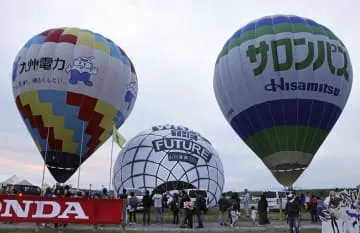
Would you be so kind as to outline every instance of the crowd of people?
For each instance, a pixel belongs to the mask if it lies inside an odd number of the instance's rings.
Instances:
[[[311,223],[315,223],[326,220],[326,216],[331,220],[332,228],[338,229],[335,212],[330,210],[338,210],[342,205],[345,206],[343,203],[349,202],[354,203],[348,200],[354,200],[359,198],[354,194],[352,196],[345,191],[339,193],[341,195],[336,196],[337,192],[331,191],[328,198],[324,198],[318,197],[313,194],[308,193],[297,196],[294,190],[287,192],[287,198],[284,210],[284,215],[289,226],[290,233],[300,233],[300,226],[301,216],[304,212],[308,212],[311,217]],[[220,219],[220,225],[224,226],[229,225],[233,227],[238,223],[241,215],[240,206],[240,199],[237,193],[235,193],[229,198],[223,194],[218,203]],[[265,193],[262,194],[259,201],[250,207],[249,202],[249,193],[245,188],[245,193],[242,201],[244,210],[241,212],[245,213],[245,218],[251,221],[255,225],[256,223],[260,225],[271,224],[268,217],[269,207]],[[351,206],[355,204],[347,204]],[[360,217],[358,214],[356,218]],[[335,230],[334,233],[338,233]]]
[[[157,224],[163,224],[164,218],[164,212],[165,208],[169,208],[172,213],[172,224],[178,224],[182,228],[193,228],[193,219],[195,214],[197,222],[197,228],[203,228],[203,214],[207,210],[205,197],[199,193],[194,201],[192,201],[188,194],[182,190],[172,196],[172,200],[168,203],[168,197],[157,191],[150,193],[147,189],[141,201],[131,191],[128,195],[126,188],[120,196],[120,198],[125,202],[123,213],[123,227],[127,224],[131,225],[136,223],[137,210],[139,202],[141,202],[143,207],[142,214],[142,225],[150,225],[151,213],[151,209],[154,208],[155,212],[155,219]],[[130,198],[127,196],[130,195]]]
[[[199,192],[195,198],[190,198],[189,194],[185,191],[181,190],[173,194],[169,202],[167,194],[155,190],[151,193],[146,189],[145,194],[140,200],[134,192],[125,190],[117,197],[124,200],[122,222],[123,226],[137,224],[137,215],[142,214],[142,225],[150,225],[151,221],[157,224],[163,224],[165,209],[169,209],[172,214],[172,223],[178,225],[182,228],[193,228],[194,217],[196,218],[197,228],[204,228],[204,215],[207,211],[207,201],[204,196]],[[316,223],[328,219],[330,220],[335,233],[338,228],[337,223],[334,219],[339,218],[334,210],[332,213],[331,209],[339,209],[342,204],[352,202],[348,200],[358,199],[358,196],[352,196],[346,192],[337,192],[331,191],[328,198],[321,198],[309,193],[297,195],[293,190],[287,193],[286,205],[284,209],[284,215],[289,226],[290,233],[300,233],[300,222],[302,213],[306,211],[310,214],[312,223]],[[268,217],[269,205],[265,194],[263,193],[257,203],[250,204],[250,194],[246,189],[241,199],[238,193],[234,193],[229,197],[223,194],[218,201],[218,205],[220,225],[233,227],[237,225],[241,218],[251,221],[255,225],[262,225],[271,224]],[[115,198],[109,194],[105,187],[99,192],[84,191],[73,189],[70,186],[57,184],[53,187],[48,187],[41,195],[45,197],[71,197],[84,198],[107,199]],[[0,190],[0,194],[19,194],[19,190],[2,187]],[[66,228],[67,224],[54,223],[54,228]],[[156,214],[152,220],[152,213]],[[138,210],[141,205],[142,211]],[[245,215],[243,218],[241,212]],[[97,228],[96,224],[93,228]],[[49,226],[45,223],[44,226]],[[243,210],[239,207],[242,206]]]
[[[229,225],[233,228],[239,221],[241,216],[240,205],[241,200],[238,194],[239,193],[235,193],[228,199],[224,193],[220,199],[219,198],[218,204],[220,215],[220,225],[225,226]],[[250,219],[255,226],[257,219],[260,225],[269,224],[269,220],[267,216],[268,208],[268,203],[264,194],[263,194],[258,202],[256,208],[253,204],[250,208],[250,198],[249,194],[247,190],[245,190],[245,194],[243,199],[243,203],[245,218]]]

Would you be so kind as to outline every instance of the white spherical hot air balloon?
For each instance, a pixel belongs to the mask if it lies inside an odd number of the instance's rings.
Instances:
[[[207,194],[208,206],[212,207],[216,205],[222,193],[224,184],[224,176],[223,167],[220,158],[210,142],[197,132],[183,126],[173,125],[160,125],[141,132],[129,141],[119,154],[114,167],[114,185],[116,193],[121,193],[123,189],[135,188],[140,189],[146,189],[150,191],[157,190],[161,192],[188,189],[199,189],[204,190]]]

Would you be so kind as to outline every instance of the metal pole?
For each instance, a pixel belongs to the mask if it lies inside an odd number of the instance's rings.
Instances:
[[[80,152],[79,167],[78,177],[77,184],[77,189],[79,189],[80,177],[81,164],[82,158],[83,143],[84,129],[84,122],[83,120],[82,129],[82,135],[80,148]]]
[[[92,188],[91,190],[92,184],[89,184],[89,193],[88,197],[90,200],[91,196],[91,192]]]
[[[116,132],[113,132],[112,141],[111,147],[111,151],[110,166],[110,170],[109,174],[110,172],[109,187],[109,192],[111,191],[111,187],[112,175],[112,161],[113,153],[114,137],[114,133]]]
[[[47,157],[48,145],[49,134],[50,126],[50,119],[49,121],[47,133],[46,145],[44,159],[43,171],[42,176],[41,189],[43,189],[44,180],[45,174],[46,161]]]

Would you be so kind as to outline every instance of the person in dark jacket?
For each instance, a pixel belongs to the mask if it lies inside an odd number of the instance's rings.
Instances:
[[[184,206],[184,204],[187,200],[189,198],[187,194],[183,189],[180,193],[181,196],[179,197],[180,199],[180,227],[185,227],[185,226],[187,223],[186,212]]]
[[[206,200],[202,195],[201,193],[198,193],[195,203],[195,211],[197,218],[198,224],[197,228],[203,228],[203,212],[206,211]]]
[[[170,208],[173,213],[173,224],[178,224],[179,222],[179,216],[180,206],[180,202],[179,195],[176,193],[175,192],[172,200],[170,204]]]
[[[185,214],[185,218],[184,225],[183,225],[184,227],[186,223],[188,228],[193,228],[193,218],[194,204],[191,200],[189,196],[188,196],[184,204]]]
[[[102,193],[100,195],[100,199],[110,199],[110,197],[106,188],[103,188]]]
[[[148,189],[147,191],[146,189],[145,194],[142,200],[143,208],[143,225],[147,224],[150,225],[150,216],[152,203],[152,199],[150,195]]]
[[[228,218],[228,209],[230,208],[231,204],[229,200],[227,198],[226,200],[225,194],[222,194],[222,196],[219,200],[218,203],[220,214],[220,225],[226,225],[227,223],[226,219]]]
[[[299,219],[301,207],[301,202],[295,195],[290,193],[288,196],[288,200],[285,209],[285,214],[287,215],[289,227],[290,229],[290,233],[293,233],[294,231],[293,229],[295,228],[295,232],[297,233],[301,232],[299,230]]]
[[[45,192],[44,195],[44,197],[53,197],[54,194],[53,193],[50,187],[48,187]]]
[[[268,202],[267,202],[265,194],[262,194],[260,199],[258,203],[259,222],[260,225],[268,224],[271,222],[269,222],[267,214]]]
[[[163,201],[162,205],[163,209],[168,208],[168,197],[166,193],[164,193],[162,199],[162,203]]]

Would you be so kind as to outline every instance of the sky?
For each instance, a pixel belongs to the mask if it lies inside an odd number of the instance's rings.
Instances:
[[[313,19],[333,31],[345,44],[350,54],[354,74],[352,90],[347,104],[337,123],[315,156],[310,165],[295,183],[293,187],[306,188],[353,187],[360,184],[360,160],[358,147],[360,126],[357,122],[360,118],[360,83],[356,80],[359,72],[360,54],[359,33],[354,28],[354,23],[360,20],[355,0],[345,0],[341,2],[332,0],[304,0],[299,2],[258,0],[247,1],[233,0],[216,1],[206,0],[192,1],[188,0],[178,1],[159,0],[149,1],[135,0],[93,1],[89,0],[67,1],[14,0],[3,2],[0,11],[0,27],[3,34],[0,49],[0,104],[2,109],[0,116],[0,176],[4,177],[15,174],[37,184],[42,184],[43,161],[17,110],[12,92],[11,79],[12,64],[18,52],[27,40],[34,35],[49,28],[71,26],[89,29],[110,38],[126,51],[136,68],[139,85],[138,97],[134,109],[119,131],[125,138],[130,139],[138,133],[155,125],[170,123],[186,126],[199,132],[211,142],[221,157],[225,174],[225,190],[241,191],[245,188],[252,190],[262,190],[282,187],[258,158],[237,135],[226,120],[218,107],[213,89],[213,76],[215,61],[223,45],[232,34],[250,21],[267,15],[280,14],[292,14]],[[93,188],[108,187],[110,174],[111,139],[110,139],[81,166],[80,186],[86,188],[91,184]],[[55,183],[49,172],[45,171],[45,182],[49,184]],[[69,180],[72,185],[77,185],[78,173]],[[112,160],[116,159],[119,149],[115,147]]]

